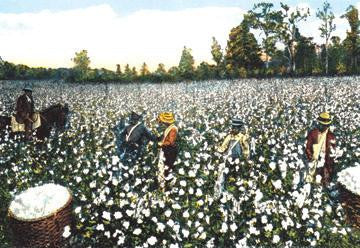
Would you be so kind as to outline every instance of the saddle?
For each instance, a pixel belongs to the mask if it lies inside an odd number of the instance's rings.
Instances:
[[[12,115],[11,118],[11,126],[12,132],[25,132],[25,124],[23,123],[19,123],[14,115]],[[34,113],[31,119],[33,120],[32,126],[32,130],[39,128],[41,126],[41,122],[40,113],[36,112],[37,113]]]

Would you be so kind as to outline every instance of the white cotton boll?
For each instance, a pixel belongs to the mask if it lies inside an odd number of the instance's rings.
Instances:
[[[102,219],[103,218],[106,220],[110,221],[111,220],[111,216],[109,212],[105,211],[104,211],[102,215]]]
[[[133,232],[133,234],[138,235],[143,231],[139,228],[136,228]]]
[[[180,184],[182,187],[186,187],[187,184],[186,181],[182,180],[181,179]]]
[[[65,226],[64,231],[62,235],[64,238],[67,238],[71,235],[70,226],[66,225],[68,226]]]
[[[117,156],[112,156],[112,165],[116,165],[120,162],[120,158]]]
[[[316,183],[320,184],[321,183],[321,179],[322,179],[321,175],[316,175],[316,181],[315,179]]]
[[[272,162],[269,163],[269,168],[270,166],[271,170],[274,170],[276,167],[276,163],[272,161]]]
[[[96,226],[96,230],[100,231],[104,231],[104,225],[103,224],[99,224]]]
[[[172,211],[170,210],[166,210],[168,211],[164,211],[166,212],[164,213],[167,218],[169,218],[171,215]]]
[[[280,241],[280,237],[278,235],[274,235],[273,238],[272,243],[276,244]]]
[[[268,222],[266,214],[265,216],[264,214],[261,218],[261,222],[262,224],[266,224]]]
[[[167,223],[167,225],[168,225],[172,228],[174,225],[175,224],[173,220],[171,219],[169,219]]]
[[[186,238],[189,236],[190,232],[186,229],[182,229],[182,233],[185,239]]]
[[[274,180],[271,181],[273,185],[275,188],[276,189],[281,189],[282,185],[282,184],[281,180],[272,181]]]
[[[220,232],[222,233],[226,233],[228,229],[228,227],[226,223],[222,223],[221,229]]]
[[[193,179],[196,175],[196,173],[192,170],[190,170],[188,174],[190,178],[191,176]]]

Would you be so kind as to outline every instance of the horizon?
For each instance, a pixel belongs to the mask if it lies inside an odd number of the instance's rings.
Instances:
[[[92,0],[84,2],[67,0],[59,1],[52,1],[36,0],[31,2],[23,0],[5,0],[0,3],[0,38],[2,42],[0,49],[0,55],[4,61],[35,67],[56,68],[69,68],[73,67],[72,59],[77,51],[87,50],[91,61],[90,68],[105,68],[112,71],[116,71],[116,64],[120,64],[122,69],[127,64],[138,69],[145,62],[153,72],[159,63],[163,63],[166,69],[178,65],[183,47],[191,48],[196,66],[203,61],[213,64],[210,48],[211,44],[211,37],[215,36],[224,51],[231,28],[240,24],[243,14],[252,8],[254,4],[262,1],[250,1],[246,3],[239,3],[233,0],[215,1],[196,1],[191,3],[179,0],[165,1],[125,0],[123,5],[117,1],[112,0],[104,1]],[[316,17],[316,10],[322,7],[323,2],[311,1],[304,2],[290,1],[281,1],[292,7],[309,7],[311,16],[299,25],[300,33],[305,36],[312,36],[317,44],[322,44],[323,40],[318,29],[320,21]],[[340,17],[350,4],[360,8],[360,2],[356,1],[341,2],[337,1],[329,1],[335,16],[336,31],[331,35],[337,35],[343,40],[349,27],[346,20]],[[279,1],[264,1],[274,3],[275,8],[279,8]],[[259,34],[255,33],[256,38],[260,41]]]

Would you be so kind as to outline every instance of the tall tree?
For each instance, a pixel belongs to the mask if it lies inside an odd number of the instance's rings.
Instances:
[[[166,73],[165,65],[163,63],[159,63],[157,68],[155,72],[157,74],[161,75],[165,75]]]
[[[72,60],[74,63],[75,79],[81,81],[86,80],[90,69],[89,64],[90,66],[90,58],[89,58],[87,50],[83,50],[75,53],[75,57]]]
[[[322,10],[318,10],[317,14],[316,15],[322,22],[321,27],[320,25],[319,29],[321,33],[320,36],[325,39],[325,70],[327,75],[328,73],[328,63],[329,65],[328,58],[328,46],[329,40],[331,37],[331,33],[336,30],[336,26],[333,22],[333,21],[335,17],[332,11],[331,10],[331,6],[326,0],[323,4]]]
[[[351,5],[347,8],[347,12],[341,17],[346,18],[349,23],[350,27],[350,31],[347,31],[347,36],[345,40],[344,39],[344,44],[350,56],[350,63],[351,71],[355,73],[357,66],[357,58],[359,53],[358,49],[359,29],[360,24],[358,14],[358,9],[352,5]]]
[[[281,12],[273,10],[273,3],[262,2],[261,3],[255,4],[252,10],[249,11],[249,19],[251,23],[253,28],[261,31],[261,35],[263,35],[262,43],[262,47],[266,55],[266,61],[268,62],[269,56],[274,56],[276,49],[275,44],[276,46],[276,31],[281,20]],[[268,67],[268,63],[266,63],[266,67]]]
[[[307,37],[301,36],[297,41],[297,50],[295,59],[297,67],[297,71],[301,74],[306,75],[311,75],[317,68],[318,70],[319,60],[316,53],[316,45],[312,40],[314,39],[311,37]]]
[[[201,62],[199,66],[197,67],[196,74],[196,78],[199,80],[206,80],[214,77],[215,76],[213,72],[214,72],[214,68],[213,70],[214,65],[211,65],[206,62]]]
[[[130,64],[126,64],[124,70],[124,78],[126,81],[130,81],[133,80],[133,74],[131,69],[129,65]]]
[[[226,67],[227,73],[231,76],[237,76],[240,68],[246,69],[248,71],[258,68],[262,67],[262,62],[259,55],[261,54],[260,48],[254,36],[250,31],[249,23],[246,15],[245,14],[244,19],[240,25],[232,29],[229,35],[229,39],[227,43],[226,54],[225,58],[226,60]]]
[[[309,16],[309,9],[300,9],[298,8],[294,11],[290,11],[290,7],[286,4],[280,3],[281,6],[280,17],[277,21],[279,22],[276,29],[277,36],[279,41],[283,43],[287,50],[289,55],[290,69],[291,72],[295,72],[296,68],[295,56],[296,50],[296,41],[300,36],[298,28],[298,24]]]
[[[116,73],[117,75],[121,75],[122,73],[121,69],[121,65],[119,64],[117,64],[116,67]]]
[[[192,53],[192,50],[191,49],[184,46],[178,67],[180,75],[183,79],[192,79],[194,75],[194,64],[195,62],[193,57],[191,53]]]
[[[141,67],[140,72],[140,76],[144,77],[149,75],[150,73],[150,72],[146,63],[144,62]]]
[[[332,41],[329,45],[328,51],[329,55],[329,73],[334,74],[338,73],[340,69],[340,74],[343,74],[346,70],[346,52],[345,47],[341,44],[341,40],[340,37],[336,36],[332,36],[330,40]]]
[[[137,70],[135,66],[134,65],[131,71],[131,73],[134,79],[138,76],[138,74]]]
[[[212,57],[216,64],[216,69],[215,67],[216,75],[216,76],[221,77],[223,76],[224,66],[223,60],[224,56],[220,45],[214,36],[213,38],[212,36],[212,40],[211,51]]]

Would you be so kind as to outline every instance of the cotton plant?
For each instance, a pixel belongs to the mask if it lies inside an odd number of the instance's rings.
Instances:
[[[139,247],[183,247],[187,245],[214,247],[224,246],[229,247],[268,246],[272,247],[325,246],[332,244],[350,244],[358,239],[355,232],[344,221],[345,217],[341,205],[318,184],[303,184],[303,177],[307,164],[304,152],[304,145],[307,132],[315,123],[318,114],[324,107],[334,115],[333,127],[337,141],[335,155],[337,172],[357,165],[360,152],[360,142],[358,138],[358,107],[354,100],[359,91],[358,78],[345,77],[326,79],[275,79],[267,81],[255,80],[203,82],[187,82],[175,84],[164,84],[160,91],[158,85],[146,84],[139,87],[132,84],[122,85],[110,84],[107,89],[102,85],[56,85],[45,82],[35,82],[36,90],[34,97],[39,110],[60,101],[68,103],[72,112],[70,129],[46,141],[42,149],[10,139],[8,134],[0,137],[0,177],[8,194],[1,199],[9,199],[27,188],[47,183],[57,183],[68,186],[73,194],[77,230],[64,230],[65,237],[71,232],[71,244],[86,247],[100,246]],[[152,164],[156,155],[148,149],[142,160],[129,165],[123,164],[118,158],[113,127],[137,107],[147,109],[145,119],[151,129],[157,128],[156,117],[159,112],[166,110],[175,112],[179,134],[180,152],[170,179],[170,191],[162,193],[156,188],[156,165]],[[246,124],[251,143],[251,156],[249,161],[227,161],[215,151],[229,131],[232,115],[238,115]],[[22,86],[22,82],[11,82],[12,91],[5,87],[11,83],[6,82],[0,100],[3,104],[2,114],[8,114],[18,91]],[[213,190],[218,168],[221,163],[226,163],[227,171],[226,191],[216,200]],[[323,90],[318,84],[326,85],[331,98],[322,97]]]

